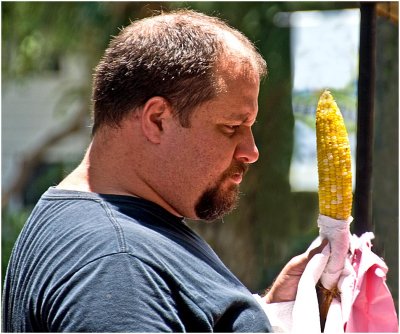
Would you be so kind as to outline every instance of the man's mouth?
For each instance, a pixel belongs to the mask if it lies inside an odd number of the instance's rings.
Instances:
[[[241,173],[233,173],[235,174],[231,175],[231,177],[230,177],[232,181],[236,184],[240,184],[242,180],[243,176],[243,174]]]
[[[229,179],[230,179],[236,184],[240,184],[242,181],[243,177],[246,173],[249,167],[249,165],[244,163],[241,163],[237,162],[232,166],[227,174]]]

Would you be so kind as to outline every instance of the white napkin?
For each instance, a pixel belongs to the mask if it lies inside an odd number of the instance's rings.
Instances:
[[[295,333],[319,333],[321,332],[318,301],[317,295],[315,287],[320,278],[323,273],[324,269],[327,265],[331,251],[330,245],[328,244],[321,253],[314,255],[307,265],[300,279],[292,314],[292,327],[290,332]],[[317,238],[312,244],[309,249],[314,248],[320,243],[320,238]]]
[[[320,229],[320,235],[310,246],[308,250],[314,249],[320,244],[322,239],[328,239],[329,243],[321,253],[314,255],[307,265],[299,282],[296,298],[294,302],[268,304],[260,297],[255,295],[256,300],[260,303],[269,318],[274,331],[279,332],[304,333],[321,333],[318,300],[315,286],[320,279],[325,288],[330,289],[338,285],[344,288],[350,283],[352,271],[351,265],[348,259],[348,255],[350,244],[350,224],[353,220],[351,216],[348,220],[336,220],[324,215],[319,215],[318,220],[318,225]],[[334,299],[329,310],[325,326],[325,333],[344,333],[342,309],[340,302],[336,299]],[[349,282],[346,278],[350,278]]]
[[[318,220],[318,224],[320,231],[320,238],[328,239],[331,247],[331,252],[329,260],[321,276],[321,284],[327,289],[331,289],[337,286],[341,273],[345,266],[346,259],[350,248],[350,239],[351,235],[350,230],[350,224],[354,218],[350,217],[346,220],[337,220],[323,215],[319,215]]]

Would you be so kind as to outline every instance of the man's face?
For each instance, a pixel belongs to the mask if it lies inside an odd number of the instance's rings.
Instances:
[[[163,171],[159,186],[163,191],[162,197],[178,212],[183,216],[194,219],[198,218],[211,221],[221,217],[232,210],[237,203],[239,191],[239,185],[249,165],[258,159],[258,151],[254,141],[251,128],[255,121],[258,109],[257,103],[259,87],[259,80],[257,74],[244,73],[231,75],[227,69],[221,76],[222,93],[216,98],[198,107],[190,118],[190,127],[185,128],[180,125],[178,119],[174,119],[170,136],[163,142],[163,152],[166,153],[162,162],[163,166]]]

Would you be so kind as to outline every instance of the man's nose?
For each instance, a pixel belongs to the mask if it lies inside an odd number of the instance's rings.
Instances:
[[[242,139],[238,144],[236,148],[235,154],[235,158],[239,161],[241,161],[245,163],[253,163],[257,161],[259,156],[259,152],[257,147],[255,143],[254,137],[252,132],[249,128],[243,135]]]

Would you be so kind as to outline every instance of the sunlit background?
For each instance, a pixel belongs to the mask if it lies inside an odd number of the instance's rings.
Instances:
[[[337,102],[345,120],[349,135],[352,154],[352,165],[355,167],[356,138],[358,61],[360,14],[359,9],[347,9],[349,10],[309,11],[299,11],[294,13],[278,15],[278,22],[284,24],[286,15],[286,21],[290,26],[292,33],[292,41],[291,45],[293,70],[293,91],[292,100],[295,119],[294,130],[295,135],[293,156],[290,168],[290,182],[292,191],[318,191],[318,176],[316,163],[315,108],[316,97],[322,90],[327,89],[334,91]],[[355,172],[352,179],[355,187]]]
[[[132,20],[150,15],[153,10],[187,7],[220,17],[250,37],[267,61],[270,75],[260,84],[259,115],[253,132],[260,152],[260,159],[250,170],[242,186],[243,195],[239,207],[222,221],[211,224],[189,222],[211,245],[231,270],[254,292],[261,291],[270,285],[287,260],[303,251],[318,234],[316,220],[318,209],[314,114],[319,94],[324,89],[330,89],[343,113],[350,136],[354,165],[356,156],[358,59],[360,17],[359,2],[267,2],[2,2],[2,95],[1,116],[2,128],[2,272],[3,278],[11,249],[23,224],[42,193],[50,186],[57,184],[80,160],[90,140],[90,99],[92,72],[112,35]],[[384,258],[389,267],[388,283],[397,305],[398,291],[398,20],[384,10],[378,12],[377,23],[376,74],[372,211],[375,236],[374,251]]]

